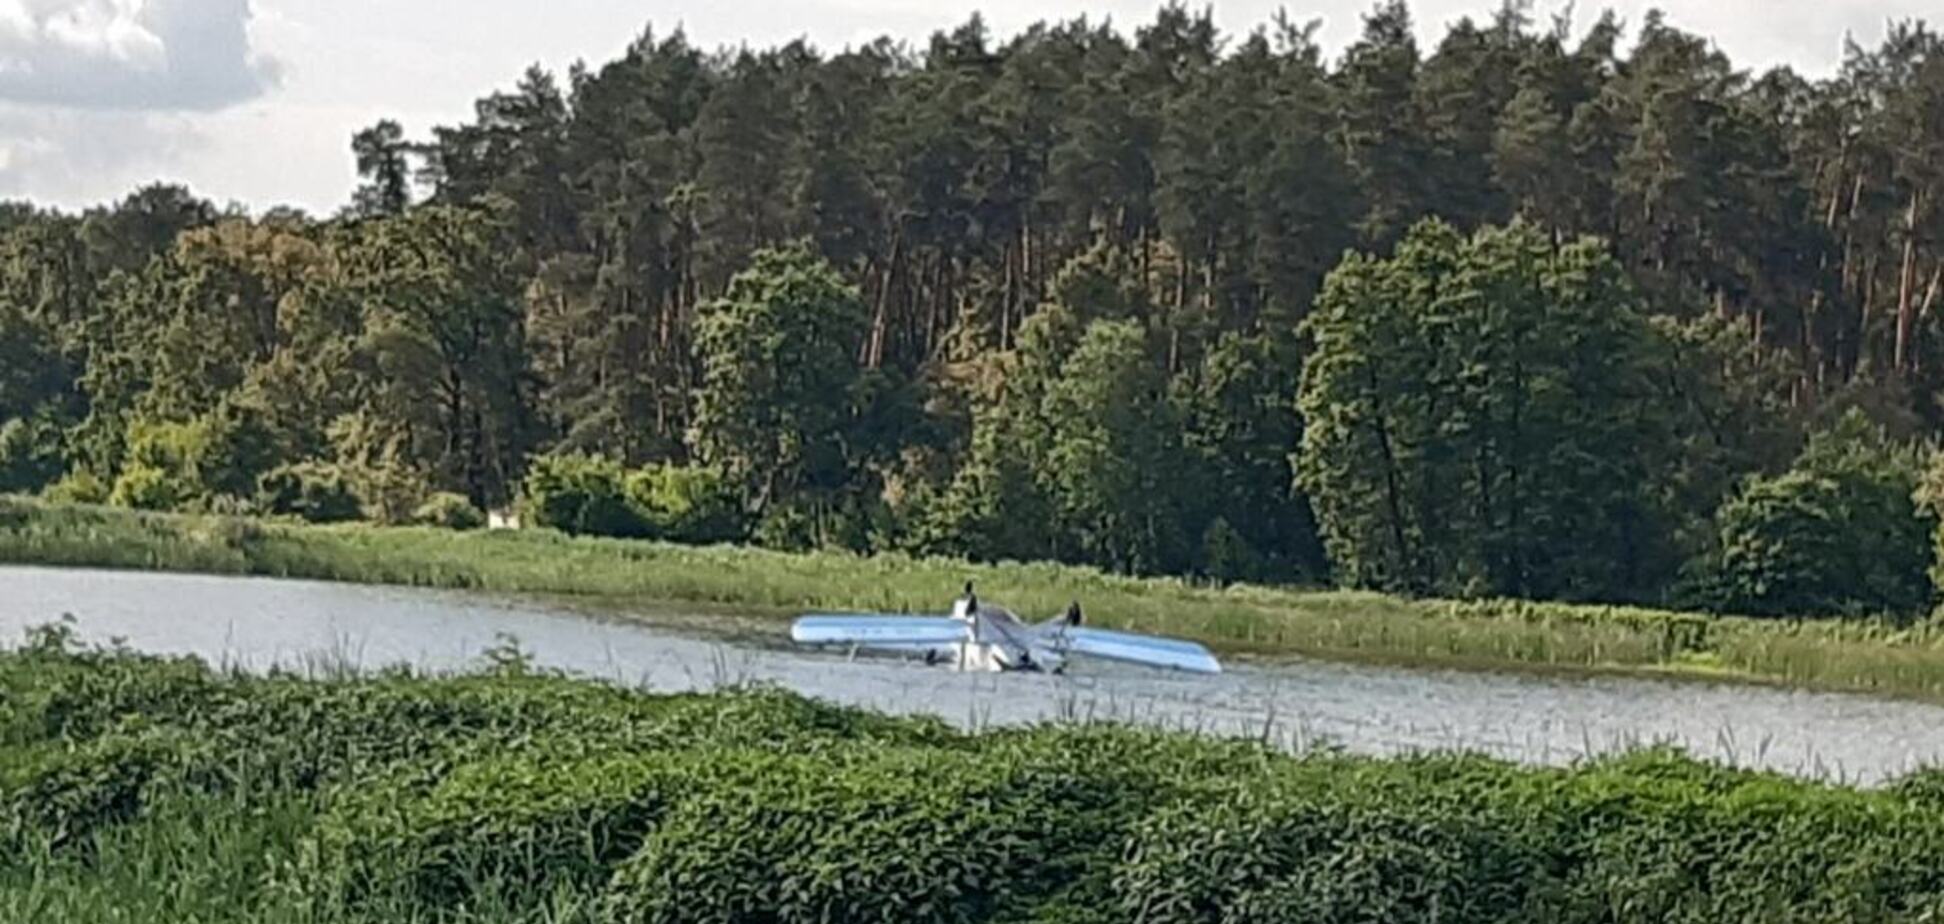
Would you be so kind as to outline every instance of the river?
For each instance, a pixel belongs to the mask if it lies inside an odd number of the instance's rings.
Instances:
[[[1293,749],[1331,743],[1357,753],[1388,755],[1433,750],[1471,750],[1529,763],[1562,765],[1612,750],[1657,743],[1678,745],[1701,757],[1807,777],[1868,785],[1944,760],[1944,706],[1748,685],[1410,669],[1297,660],[1235,663],[1219,678],[1190,677],[1119,666],[1085,665],[1066,676],[958,674],[913,663],[793,650],[779,621],[678,611],[598,615],[563,604],[454,593],[263,579],[0,567],[0,640],[12,645],[31,627],[71,614],[85,642],[120,641],[142,652],[197,655],[211,662],[260,669],[379,668],[403,663],[433,673],[477,668],[483,652],[511,635],[538,665],[661,691],[693,690],[748,683],[777,684],[817,698],[889,712],[933,714],[968,728],[1063,719],[1109,719],[1220,734],[1263,735]]]

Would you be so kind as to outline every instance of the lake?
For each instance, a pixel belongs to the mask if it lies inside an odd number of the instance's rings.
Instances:
[[[1699,757],[1819,779],[1872,784],[1944,759],[1944,705],[1736,684],[1427,670],[1295,660],[1234,663],[1218,678],[1177,675],[1115,665],[1079,665],[1067,676],[961,674],[908,662],[793,649],[782,620],[683,610],[599,614],[568,603],[500,599],[460,593],[244,578],[0,567],[0,640],[15,645],[27,629],[71,613],[85,642],[120,640],[133,649],[255,669],[379,668],[403,663],[425,671],[461,671],[480,667],[482,654],[511,636],[541,666],[661,691],[701,690],[746,683],[776,684],[821,699],[893,713],[926,713],[971,728],[1067,719],[1108,719],[1218,734],[1266,737],[1292,749],[1331,743],[1357,753],[1388,755],[1430,750],[1471,750],[1529,763],[1561,765],[1617,749],[1659,743],[1679,745]]]

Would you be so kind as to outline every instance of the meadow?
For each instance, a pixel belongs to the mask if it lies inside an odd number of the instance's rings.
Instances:
[[[1666,751],[1642,751],[1568,769],[1530,769],[1459,754],[1376,761],[1319,750],[1292,756],[1247,742],[1080,724],[964,734],[931,720],[890,719],[762,690],[668,697],[533,673],[517,655],[473,676],[264,676],[212,671],[199,662],[78,648],[60,627],[0,654],[0,921],[636,924],[696,921],[1245,922],[1854,922],[1927,920],[1944,910],[1944,777],[1923,773],[1869,792],[1724,769]]]
[[[1181,580],[1134,578],[1052,563],[982,564],[891,555],[864,557],[836,552],[793,554],[742,547],[699,547],[640,541],[571,537],[548,531],[474,532],[362,525],[319,526],[215,516],[151,513],[0,498],[0,563],[272,576],[554,597],[613,612],[674,603],[784,616],[807,610],[924,612],[941,610],[966,580],[975,580],[982,594],[1032,616],[1053,614],[1078,599],[1096,624],[1196,638],[1230,655],[1279,655],[1489,669],[1638,672],[1764,682],[1925,698],[1944,698],[1944,627],[1868,620],[1763,620],[1634,608],[1523,602],[1413,600],[1367,593],[1239,586],[1219,587]]]

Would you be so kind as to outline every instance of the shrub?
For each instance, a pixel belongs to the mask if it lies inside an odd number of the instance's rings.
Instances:
[[[129,425],[124,470],[115,492],[121,496],[120,504],[141,509],[170,509],[192,505],[207,507],[215,496],[244,497],[253,492],[273,453],[271,437],[259,411],[240,405],[225,405],[214,412],[184,421],[137,420]]]
[[[1556,885],[1543,844],[1526,830],[1530,812],[1520,810],[1501,795],[1516,773],[1487,760],[1381,766],[1323,759],[1280,768],[1280,772],[1240,778],[1209,793],[1160,808],[1138,826],[1114,883],[1120,918],[1161,923],[1219,919],[1238,923],[1287,921],[1295,908],[1303,920],[1317,922],[1500,921],[1559,920],[1538,912]]]
[[[1204,574],[1208,577],[1226,583],[1233,583],[1260,579],[1267,575],[1268,569],[1262,555],[1224,518],[1216,517],[1203,533],[1201,556]]]
[[[650,465],[628,475],[625,484],[627,500],[658,537],[674,541],[699,544],[729,542],[742,537],[746,532],[739,495],[734,485],[717,470],[705,466]]]
[[[85,849],[94,835],[104,829],[134,819],[156,793],[174,790],[206,751],[194,740],[174,731],[111,736],[84,742],[77,747],[46,747],[18,750],[7,756],[12,766],[0,766],[0,852]]]
[[[536,525],[558,529],[570,534],[633,538],[650,535],[650,527],[628,501],[622,468],[619,464],[601,457],[573,454],[544,456],[534,460],[525,483],[525,490]]]
[[[1701,568],[1704,601],[1721,610],[1752,615],[1787,616],[1892,613],[1906,616],[1925,610],[1931,595],[1926,537],[1935,527],[1936,517],[1916,504],[1920,470],[1915,452],[1893,443],[1854,411],[1831,430],[1816,436],[1793,470],[1778,477],[1754,479],[1722,506],[1716,517],[1718,547],[1713,560]]]
[[[689,786],[636,855],[616,875],[605,905],[615,924],[649,924],[697,920],[860,921],[886,920],[982,921],[1013,905],[1029,908],[1068,885],[1074,869],[1064,862],[1076,850],[1092,850],[1095,831],[1084,810],[1085,781],[1034,772],[1001,756],[926,749],[872,748],[813,758],[756,753],[687,776]]]
[[[193,488],[171,473],[150,465],[137,463],[125,469],[117,479],[109,496],[109,502],[114,505],[133,509],[163,511],[175,509],[187,503],[195,494]]]
[[[635,852],[683,779],[655,757],[607,755],[579,758],[530,753],[487,758],[461,766],[421,792],[411,777],[351,797],[321,823],[313,844],[309,877],[330,902],[358,906],[404,902],[425,907],[455,907],[469,902],[483,885],[540,898],[563,886],[585,891],[604,883],[615,867]]]
[[[354,520],[360,516],[361,505],[342,471],[336,466],[324,463],[309,462],[282,466],[264,474],[259,480],[257,492],[259,505],[267,512],[278,515],[298,516],[309,522],[324,523]]]
[[[76,468],[45,489],[42,496],[52,503],[94,505],[107,503],[110,497],[111,487],[89,468]]]
[[[1769,920],[1808,924],[1932,920],[1944,907],[1944,825],[1936,773],[1921,773],[1884,792],[1825,786],[1698,763],[1670,750],[1640,752],[1559,771],[1458,755],[1382,760],[1324,753],[1295,759],[1254,744],[1104,727],[1053,726],[966,736],[933,722],[886,718],[773,691],[663,697],[535,674],[424,679],[401,675],[336,682],[212,672],[198,662],[76,649],[71,626],[53,625],[0,657],[0,906],[57,909],[66,888],[197,889],[193,878],[263,858],[214,915],[144,914],[130,919],[256,919],[257,904],[289,900],[305,909],[290,920],[859,921],[1313,921],[1322,924],[1545,921],[1560,924],[1694,924]],[[10,920],[106,918],[55,914],[1,915]],[[196,812],[213,813],[211,825],[176,826]]]
[[[65,465],[62,450],[63,437],[59,426],[49,419],[37,417],[30,419],[12,419],[0,424],[0,493],[37,493],[61,475]]]
[[[416,524],[454,530],[465,531],[483,528],[487,523],[486,515],[465,497],[456,493],[442,492],[433,495],[416,509],[412,519]]]

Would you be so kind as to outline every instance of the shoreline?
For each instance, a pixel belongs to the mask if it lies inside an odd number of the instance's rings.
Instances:
[[[937,608],[966,578],[1023,613],[1054,612],[1078,598],[1100,625],[1189,638],[1207,644],[1227,658],[1270,661],[1292,658],[1413,668],[1577,676],[1625,676],[1686,682],[1748,684],[1923,701],[1944,701],[1944,639],[1926,628],[1904,629],[1868,622],[1765,621],[1631,608],[1506,601],[1417,601],[1357,592],[1202,586],[1178,579],[1131,578],[1056,564],[990,564],[825,552],[794,554],[742,547],[690,547],[640,541],[580,538],[538,531],[461,533],[409,527],[329,526],[67,506],[0,497],[0,564],[310,580],[342,584],[481,592],[506,599],[544,600],[575,610],[626,618],[630,610],[683,608],[776,622],[809,609],[918,613]]]

